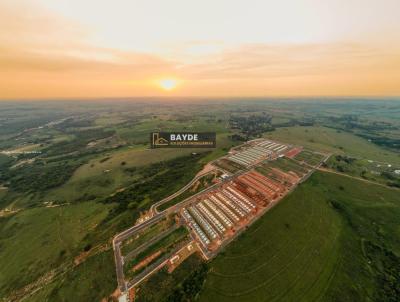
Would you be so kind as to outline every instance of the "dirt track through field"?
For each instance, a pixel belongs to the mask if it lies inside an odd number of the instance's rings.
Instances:
[[[323,168],[319,167],[321,168],[317,168],[318,171],[330,173],[346,177],[361,181],[372,184],[380,186],[386,188],[396,190],[400,190],[399,188],[393,187],[388,186],[381,183],[376,182],[361,178],[353,176],[347,174],[334,171],[329,169]]]

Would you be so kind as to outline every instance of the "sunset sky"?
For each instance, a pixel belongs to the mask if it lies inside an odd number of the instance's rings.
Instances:
[[[160,96],[310,96],[314,95],[333,96],[389,96],[400,95],[400,0],[183,0],[0,0],[0,99],[62,98]]]

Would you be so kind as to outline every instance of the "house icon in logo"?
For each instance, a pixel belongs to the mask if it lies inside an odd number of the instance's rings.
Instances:
[[[152,136],[152,142],[154,146],[168,146],[169,144],[168,140],[167,140],[164,138],[160,137],[159,133],[153,133]]]

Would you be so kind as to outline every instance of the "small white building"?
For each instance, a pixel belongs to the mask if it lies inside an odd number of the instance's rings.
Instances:
[[[128,298],[127,293],[123,294],[118,298],[118,300],[120,302],[128,302]]]

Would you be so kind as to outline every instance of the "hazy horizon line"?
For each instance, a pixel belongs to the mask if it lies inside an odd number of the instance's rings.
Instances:
[[[46,102],[69,101],[94,101],[117,100],[121,101],[145,100],[175,100],[180,101],[185,99],[200,100],[226,100],[230,99],[235,100],[241,99],[262,100],[285,99],[283,100],[306,99],[325,99],[329,100],[336,99],[340,100],[351,99],[400,99],[400,95],[345,95],[333,96],[329,95],[287,96],[281,95],[283,96],[116,96],[94,97],[65,97],[43,98],[20,98],[0,99],[0,102],[29,102],[42,101]]]

